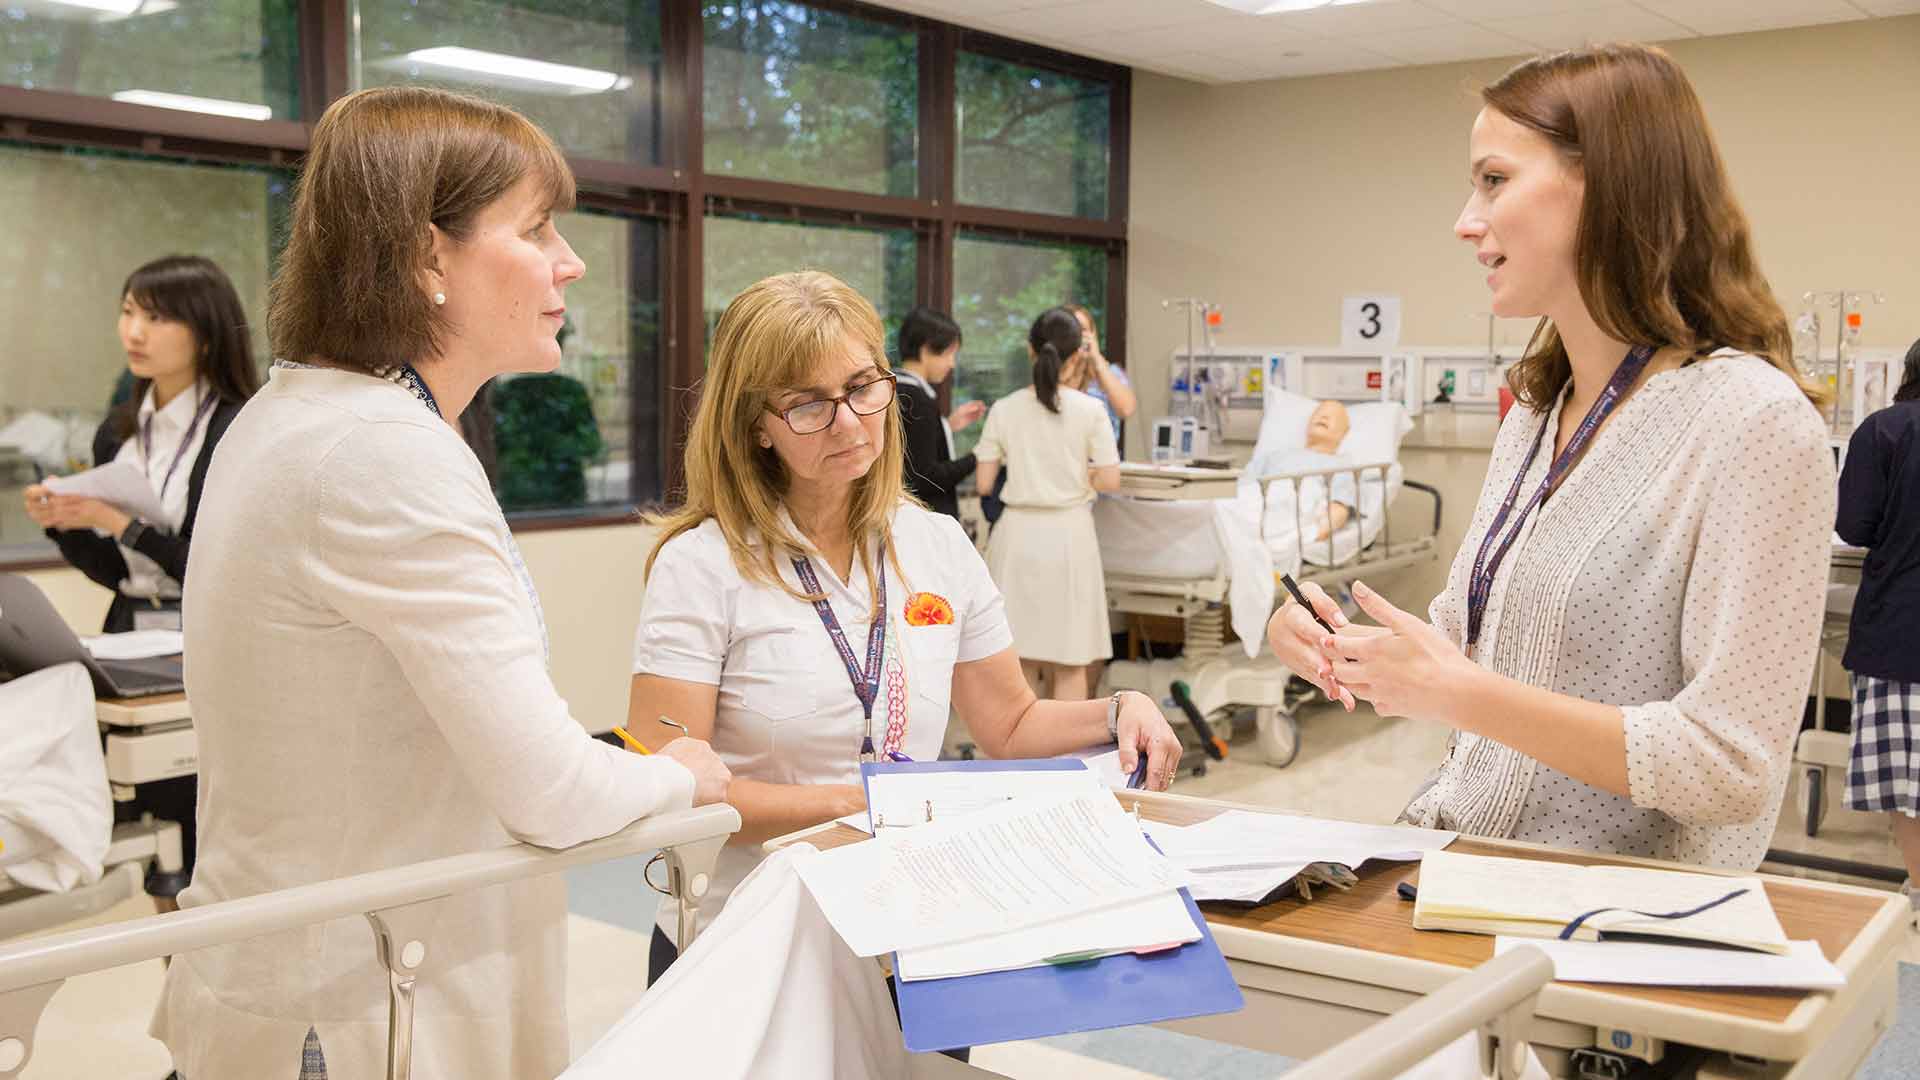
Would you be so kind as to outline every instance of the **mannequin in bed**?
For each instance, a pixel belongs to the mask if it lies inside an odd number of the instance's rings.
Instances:
[[[1245,475],[1256,477],[1316,471],[1354,465],[1354,461],[1338,452],[1351,427],[1347,408],[1339,401],[1327,400],[1319,403],[1308,419],[1304,448],[1286,449],[1249,462]],[[1304,480],[1299,485],[1301,521],[1318,521],[1319,527],[1312,540],[1322,541],[1347,524],[1357,503],[1357,485],[1352,472],[1331,477],[1331,493],[1326,478],[1316,477]]]

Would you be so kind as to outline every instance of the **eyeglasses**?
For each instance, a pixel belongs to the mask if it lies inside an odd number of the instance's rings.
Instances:
[[[834,423],[839,406],[844,403],[854,415],[872,415],[883,411],[892,404],[896,396],[895,376],[883,375],[852,388],[842,395],[806,401],[783,410],[766,410],[781,417],[795,435],[808,435],[824,431]]]

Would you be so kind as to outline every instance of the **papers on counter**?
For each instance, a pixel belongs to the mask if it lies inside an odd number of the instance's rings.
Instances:
[[[867,810],[834,819],[837,823],[847,825],[864,833],[872,834],[873,830]]]
[[[69,476],[48,477],[44,482],[48,489],[58,494],[91,497],[110,504],[130,515],[151,522],[160,522],[166,519],[152,486],[137,466],[125,461],[115,461]]]
[[[1179,873],[1147,843],[1133,820],[1107,791],[1094,789],[1073,797],[1022,799],[966,816],[902,830],[881,829],[876,841],[839,848],[803,862],[798,869],[818,905],[850,948],[859,956],[927,948],[1015,931],[1176,890],[1183,882]]]
[[[1355,868],[1370,860],[1411,861],[1451,844],[1457,833],[1406,826],[1377,826],[1262,812],[1228,811],[1200,824],[1184,827],[1146,822],[1147,832],[1172,862],[1189,876],[1189,888],[1195,900],[1219,900],[1259,903],[1313,862],[1331,862]]]
[[[882,832],[950,820],[1001,806],[1014,799],[1073,796],[1102,790],[1095,774],[1085,769],[1059,769],[1035,771],[979,771],[876,773],[867,780],[869,811],[876,829]]]
[[[1545,951],[1554,964],[1555,978],[1561,981],[1681,987],[1722,987],[1827,990],[1844,988],[1845,977],[1823,954],[1816,941],[1793,941],[1784,955],[1706,947],[1635,942],[1546,940],[1499,935],[1495,941],[1496,956],[1519,946],[1533,946]]]
[[[183,633],[178,630],[147,629],[85,637],[81,639],[90,654],[97,660],[129,661],[177,655],[183,653]]]
[[[1441,853],[1429,855],[1422,866],[1413,927],[1529,937],[1555,938],[1568,923],[1583,914],[1608,909],[1588,917],[1575,935],[1581,941],[1626,934],[1723,944],[1780,955],[1789,954],[1789,944],[1759,879],[1618,866],[1584,866],[1546,861]],[[1684,918],[1659,919],[1636,913],[1686,912],[1702,909]],[[1714,904],[1740,889],[1741,895]]]
[[[1035,967],[1070,957],[1076,962],[1132,951],[1150,951],[1200,940],[1201,934],[1179,893],[1170,889],[1150,897],[1016,931],[934,947],[900,952],[896,964],[896,975],[905,982]]]

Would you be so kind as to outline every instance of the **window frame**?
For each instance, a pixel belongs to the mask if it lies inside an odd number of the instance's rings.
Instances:
[[[651,404],[664,422],[645,436],[632,424],[628,448],[636,465],[656,454],[666,502],[676,502],[684,486],[681,459],[704,367],[705,217],[746,212],[800,223],[908,227],[916,242],[916,302],[945,310],[952,307],[954,246],[960,234],[1096,246],[1107,253],[1106,353],[1118,363],[1126,363],[1126,274],[1132,69],[854,0],[800,0],[807,6],[912,30],[918,37],[918,189],[911,198],[704,172],[702,0],[661,0],[664,82],[658,166],[569,156],[579,184],[582,208],[661,220],[659,399]],[[955,197],[955,166],[958,152],[956,58],[959,51],[1110,83],[1109,214],[1097,219],[960,204]],[[130,104],[79,94],[0,85],[0,136],[19,143],[131,151],[185,162],[262,165],[298,169],[319,111],[351,89],[353,0],[296,0],[300,119],[243,120]],[[528,532],[633,522],[633,505],[606,505],[508,518],[515,531]],[[63,566],[58,557],[0,557],[0,571]],[[948,387],[941,387],[941,406],[948,407]],[[641,381],[634,379],[637,416]]]

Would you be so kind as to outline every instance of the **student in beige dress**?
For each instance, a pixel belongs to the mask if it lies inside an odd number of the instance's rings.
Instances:
[[[1029,329],[1033,384],[1003,398],[991,408],[975,452],[977,489],[991,491],[1004,461],[1010,475],[1002,498],[1007,508],[992,532],[987,551],[988,568],[1005,599],[1016,649],[1028,678],[1061,700],[1089,697],[1088,665],[1111,658],[1111,640],[1100,553],[1090,507],[1097,493],[1119,489],[1119,457],[1106,407],[1086,393],[1061,385],[1063,367],[1082,350],[1082,326],[1070,309],[1058,306],[1042,314]]]

